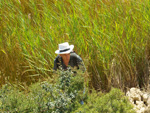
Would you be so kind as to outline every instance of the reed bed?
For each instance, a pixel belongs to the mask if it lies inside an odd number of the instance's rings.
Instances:
[[[148,84],[149,78],[148,63],[150,59],[150,0],[76,0],[6,0],[1,0],[0,4],[1,8],[1,24],[0,29],[1,33],[0,44],[0,84],[12,83],[23,84],[29,84],[53,75],[53,61],[56,56],[54,52],[57,48],[59,43],[68,41],[71,44],[75,44],[75,52],[81,56],[85,63],[90,81],[88,85],[98,90],[103,90],[108,91],[112,86],[124,89],[135,86],[146,87]]]

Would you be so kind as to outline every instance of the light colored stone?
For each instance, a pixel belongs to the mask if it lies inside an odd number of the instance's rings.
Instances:
[[[140,101],[141,99],[141,94],[140,96],[141,92],[139,89],[135,88],[131,88],[129,92],[128,91],[126,95],[130,97],[128,98],[132,98],[133,100]]]
[[[140,110],[140,113],[145,113],[145,108],[143,106]]]
[[[140,91],[140,89],[135,88],[131,88],[126,94],[126,95],[129,99],[129,100],[134,106],[134,110],[138,113],[150,113],[150,95],[148,93]]]
[[[136,101],[136,105],[143,107],[144,107],[144,105],[143,101]]]
[[[128,90],[126,93],[126,96],[130,96],[130,92]]]
[[[130,94],[131,92],[132,94],[138,91],[138,89],[136,88],[131,88],[130,90]]]
[[[150,95],[147,100],[147,103],[149,107],[150,105]]]
[[[136,106],[140,111],[142,109],[145,108],[144,104],[140,104]]]
[[[145,108],[143,107],[139,110],[141,110],[141,113],[145,113]]]
[[[148,97],[149,97],[147,93],[143,94],[142,98],[143,96],[143,101],[146,102],[147,102]]]
[[[150,106],[146,108],[144,112],[145,113],[150,113]]]
[[[137,94],[138,95],[134,94],[130,97],[134,100],[137,101],[141,101],[141,96]]]
[[[133,105],[134,103],[133,98],[132,100],[129,96],[128,98],[129,100]]]
[[[127,91],[126,96],[130,97],[128,96],[130,96],[130,91]]]
[[[144,94],[141,90],[141,92],[138,92],[138,94],[142,96]]]

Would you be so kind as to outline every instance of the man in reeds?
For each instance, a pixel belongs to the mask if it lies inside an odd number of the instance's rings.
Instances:
[[[77,72],[73,70],[76,69],[80,69],[84,72],[85,71],[85,67],[81,57],[74,52],[73,51],[74,45],[70,45],[68,44],[70,43],[67,42],[59,44],[59,49],[54,52],[59,55],[55,58],[54,63],[54,68],[52,69],[57,70],[57,69],[66,70],[70,70],[75,73]]]
[[[76,69],[79,70],[79,69],[83,71],[84,73],[86,69],[85,68],[82,58],[73,51],[74,45],[70,45],[68,44],[70,43],[67,42],[59,44],[59,49],[54,52],[59,55],[55,58],[54,63],[54,68],[52,69],[56,70],[58,69],[66,71],[67,70],[68,70],[74,73],[75,76],[77,72],[76,73]],[[80,103],[83,105],[84,103],[82,99]],[[84,87],[83,94],[85,94],[85,89]]]

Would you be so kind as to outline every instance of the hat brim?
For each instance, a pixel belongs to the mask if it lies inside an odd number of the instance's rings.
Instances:
[[[64,52],[60,52],[60,50],[56,50],[55,53],[58,54],[67,54],[71,52],[73,50],[74,46],[75,45],[71,45],[69,46],[70,50]]]

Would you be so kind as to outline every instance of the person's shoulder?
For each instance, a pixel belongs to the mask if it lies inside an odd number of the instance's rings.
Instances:
[[[70,55],[72,57],[77,57],[78,56],[75,52],[71,52]]]
[[[57,55],[54,60],[55,61],[57,61],[60,57],[61,56]]]
[[[76,53],[75,52],[71,52],[70,55],[73,59],[74,58],[78,60],[78,59],[81,60],[83,59]]]

